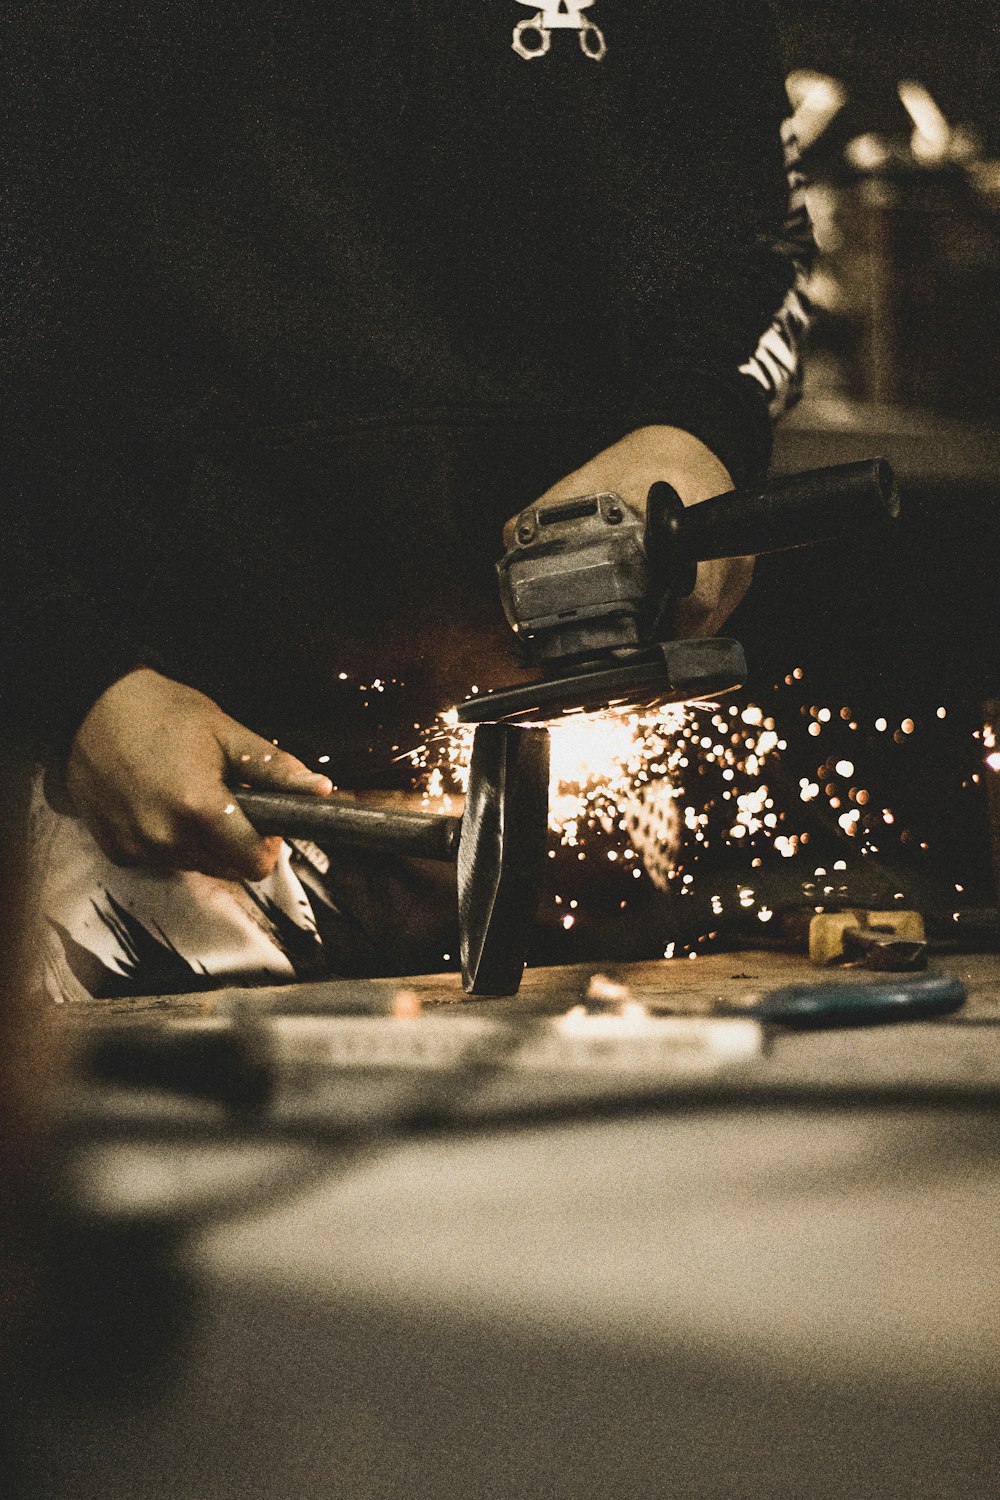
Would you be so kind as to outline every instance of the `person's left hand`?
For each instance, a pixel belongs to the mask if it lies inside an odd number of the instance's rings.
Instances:
[[[666,426],[650,426],[635,430],[556,483],[539,500],[545,502],[613,491],[643,515],[650,485],[663,480],[674,488],[685,505],[691,505],[732,489],[734,484],[726,468],[702,442],[682,429]],[[753,558],[736,558],[699,563],[696,586],[691,595],[677,603],[673,627],[679,637],[716,635],[748,590],[753,574]],[[503,540],[508,547],[513,539],[513,521],[506,526]]]

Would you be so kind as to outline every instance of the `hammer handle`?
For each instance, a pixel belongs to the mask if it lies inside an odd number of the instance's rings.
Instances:
[[[800,547],[852,533],[861,537],[873,527],[899,517],[900,501],[892,469],[884,459],[872,460],[815,470],[770,481],[759,488],[731,491],[668,516],[667,524],[688,557],[697,560],[767,554]]]
[[[234,790],[233,796],[252,825],[260,834],[308,838],[319,843],[441,861],[456,860],[462,823],[461,817],[386,809],[303,793],[267,791],[242,788]]]

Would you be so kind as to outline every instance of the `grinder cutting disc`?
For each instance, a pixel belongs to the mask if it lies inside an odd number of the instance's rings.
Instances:
[[[622,712],[715,696],[742,686],[748,673],[743,647],[734,639],[712,638],[663,642],[646,652],[621,657],[590,669],[483,693],[465,700],[456,710],[460,722],[481,724],[487,721],[548,721],[576,713],[614,710]]]
[[[458,849],[457,867],[462,976],[467,993],[486,995],[510,995],[517,992],[524,966],[525,952],[537,908],[546,853],[549,771],[549,736],[545,728],[490,722],[477,728]]]

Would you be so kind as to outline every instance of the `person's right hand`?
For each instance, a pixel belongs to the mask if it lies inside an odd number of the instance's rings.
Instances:
[[[236,722],[205,695],[143,667],[114,682],[95,702],[74,738],[66,768],[66,786],[75,809],[106,854],[118,864],[198,871],[225,879],[261,880],[276,866],[281,839],[258,835],[236,804],[229,785],[243,782],[255,787],[329,794],[332,782]]]

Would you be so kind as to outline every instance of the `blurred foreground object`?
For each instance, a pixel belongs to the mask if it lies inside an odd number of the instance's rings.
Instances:
[[[53,1072],[52,1037],[32,981],[33,946],[25,915],[25,853],[28,835],[29,775],[25,758],[7,742],[0,747],[0,1031],[0,1374],[5,1373],[12,1333],[29,1304],[35,1259],[31,1244],[33,1205],[42,1168]]]

